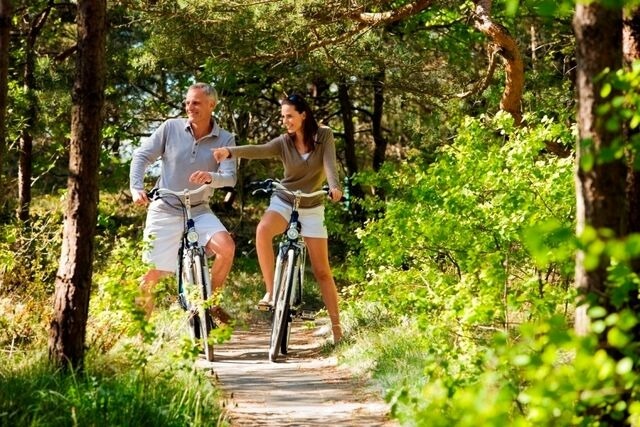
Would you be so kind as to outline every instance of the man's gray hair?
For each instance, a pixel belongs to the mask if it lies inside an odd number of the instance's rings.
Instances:
[[[218,96],[217,92],[214,87],[206,83],[200,82],[193,84],[189,87],[189,90],[194,89],[198,89],[202,90],[205,94],[211,98],[212,98],[216,105],[217,103],[218,105]]]

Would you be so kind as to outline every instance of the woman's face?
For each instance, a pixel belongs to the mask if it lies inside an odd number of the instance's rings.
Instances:
[[[281,114],[283,126],[286,128],[288,133],[296,133],[302,130],[303,122],[305,117],[305,113],[299,113],[293,105],[282,104],[281,109]]]

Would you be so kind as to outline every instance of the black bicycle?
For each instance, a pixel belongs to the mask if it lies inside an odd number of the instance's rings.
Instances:
[[[184,217],[184,230],[178,253],[176,274],[177,282],[178,300],[181,307],[190,314],[188,319],[193,340],[201,344],[205,357],[209,361],[213,361],[214,357],[213,346],[210,339],[211,331],[217,327],[210,311],[212,293],[207,258],[203,247],[198,244],[199,235],[195,228],[195,224],[191,212],[191,197],[200,193],[211,185],[207,184],[202,186],[195,190],[174,191],[163,188],[154,189],[150,194],[151,199],[164,199],[166,203],[177,202],[182,209]]]
[[[250,184],[254,189],[252,194],[265,193],[269,196],[278,191],[284,192],[294,197],[293,208],[288,225],[279,243],[275,266],[273,302],[272,311],[272,324],[269,349],[269,360],[275,362],[279,354],[287,355],[292,321],[296,317],[304,319],[313,319],[313,315],[309,312],[302,309],[303,297],[304,270],[306,259],[306,247],[300,233],[301,229],[298,211],[299,203],[302,198],[328,194],[328,188],[311,193],[289,190],[277,181],[269,179]]]

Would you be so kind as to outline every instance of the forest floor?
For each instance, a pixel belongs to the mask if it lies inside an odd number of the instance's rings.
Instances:
[[[233,427],[257,426],[397,426],[395,422],[388,420],[388,405],[380,398],[380,391],[373,388],[369,381],[356,376],[346,368],[338,365],[336,357],[323,350],[327,343],[326,326],[319,322],[311,328],[301,322],[294,322],[290,340],[289,352],[285,357],[280,356],[277,363],[268,361],[268,345],[270,325],[265,322],[255,322],[249,326],[235,331],[230,341],[215,347],[215,362],[197,361],[200,368],[213,370],[213,376],[224,393],[225,418]]]

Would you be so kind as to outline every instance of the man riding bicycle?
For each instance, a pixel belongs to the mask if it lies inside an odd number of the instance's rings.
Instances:
[[[188,189],[193,190],[204,184],[211,183],[212,188],[205,192],[196,200],[192,200],[193,216],[199,235],[199,243],[211,254],[216,254],[211,267],[211,282],[213,293],[221,290],[232,266],[235,253],[235,243],[226,228],[210,209],[208,201],[214,188],[235,186],[236,180],[236,160],[227,160],[219,164],[212,158],[212,151],[218,148],[236,146],[233,134],[219,127],[212,114],[218,102],[216,90],[206,83],[197,83],[189,87],[185,101],[185,109],[188,117],[167,120],[138,148],[134,151],[130,169],[130,188],[134,204],[149,205],[144,232],[145,249],[142,255],[144,261],[153,265],[141,279],[142,305],[148,317],[153,309],[152,290],[160,279],[175,272],[178,249],[184,228],[184,220],[181,207],[164,200],[150,201],[144,188],[144,175],[147,168],[160,157],[162,161],[160,175],[155,186],[178,191]],[[220,323],[229,323],[229,316],[217,305],[211,311]]]

